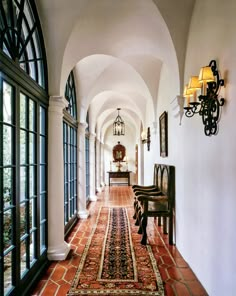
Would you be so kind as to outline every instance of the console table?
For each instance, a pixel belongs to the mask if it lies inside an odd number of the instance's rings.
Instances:
[[[111,178],[123,178],[127,179],[127,182],[125,184],[127,183],[129,187],[130,185],[130,175],[131,171],[108,171],[109,177],[109,186],[111,186],[112,182],[111,184]],[[123,182],[121,183],[112,183],[114,184],[123,184]]]

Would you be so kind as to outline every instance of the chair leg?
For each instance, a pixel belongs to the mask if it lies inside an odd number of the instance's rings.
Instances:
[[[138,218],[139,222],[139,225],[138,234],[142,234],[143,233],[142,224],[142,217],[143,215],[141,210],[140,208],[139,216],[139,220]]]
[[[169,217],[169,244],[172,245],[174,244],[173,237],[173,216],[172,213]]]
[[[158,226],[161,226],[161,217],[158,217]]]
[[[140,225],[141,215],[141,208],[139,207],[137,212],[135,226],[139,226]]]
[[[168,234],[167,223],[167,217],[163,217],[163,230],[164,234]]]
[[[133,219],[136,219],[137,215],[137,210],[136,209],[138,202],[135,198],[134,205],[134,212]]]
[[[146,230],[147,224],[147,215],[143,214],[142,215],[141,222],[142,232],[142,236],[141,243],[142,245],[146,245],[147,243],[147,234]]]

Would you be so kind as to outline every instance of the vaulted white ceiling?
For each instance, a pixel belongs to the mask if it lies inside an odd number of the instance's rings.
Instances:
[[[125,119],[139,130],[141,122],[145,125],[147,105],[152,112],[148,115],[154,120],[156,116],[159,86],[162,74],[163,64],[168,71],[169,80],[179,79],[179,62],[181,68],[184,62],[179,43],[174,44],[173,41],[176,37],[183,38],[181,30],[187,30],[189,17],[194,0],[180,0],[181,12],[178,8],[178,4],[170,0],[166,0],[164,6],[161,1],[143,0],[127,0],[123,1],[111,0],[72,0],[68,1],[60,0],[38,0],[37,4],[44,33],[49,71],[49,95],[64,95],[65,83],[72,68],[76,78],[79,120],[84,122],[89,107],[91,118],[90,122],[93,132],[96,128],[107,128],[112,122],[117,107],[122,108]],[[185,19],[176,20],[176,16],[186,15]],[[176,23],[169,17],[172,13]],[[160,4],[162,16],[158,8]]]

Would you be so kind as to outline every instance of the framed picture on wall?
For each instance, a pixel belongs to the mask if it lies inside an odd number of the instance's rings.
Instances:
[[[162,113],[159,118],[160,136],[160,156],[163,157],[167,157],[168,155],[168,122],[167,113],[166,111]]]

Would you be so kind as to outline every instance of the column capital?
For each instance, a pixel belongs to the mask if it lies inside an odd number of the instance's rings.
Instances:
[[[101,140],[97,137],[96,138],[96,142],[97,144],[101,144]]]
[[[63,109],[67,107],[69,103],[64,97],[60,96],[50,96],[49,101],[49,112],[55,112],[63,114]]]
[[[84,132],[87,127],[89,125],[85,122],[80,122],[78,123],[78,127],[81,131],[84,130]]]
[[[95,141],[96,137],[96,134],[91,132],[89,134],[89,138],[91,141]]]

